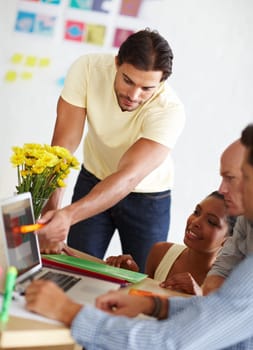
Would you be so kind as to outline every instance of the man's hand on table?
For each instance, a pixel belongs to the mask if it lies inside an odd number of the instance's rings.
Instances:
[[[135,317],[141,314],[151,316],[154,310],[154,301],[153,297],[147,296],[136,296],[123,293],[119,291],[112,291],[107,293],[96,298],[96,307],[106,312],[116,315],[121,315],[129,317]],[[160,298],[161,302],[161,309],[159,315],[159,319],[164,319],[168,317],[168,298]]]
[[[41,254],[61,254],[65,245],[64,241],[55,243],[53,243],[49,241],[45,238],[43,234],[38,234],[39,243],[40,249]]]

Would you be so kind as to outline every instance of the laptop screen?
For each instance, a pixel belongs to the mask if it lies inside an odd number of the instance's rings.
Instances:
[[[41,261],[37,237],[33,232],[25,234],[17,233],[13,233],[13,228],[22,225],[34,223],[33,215],[32,202],[30,193],[25,193],[16,195],[6,200],[1,203],[2,228],[5,239],[7,262],[7,266],[14,265],[18,271],[18,280],[28,277],[41,268]]]

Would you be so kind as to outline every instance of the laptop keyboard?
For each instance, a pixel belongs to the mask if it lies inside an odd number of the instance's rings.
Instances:
[[[77,282],[81,280],[81,278],[57,272],[49,271],[44,274],[45,275],[40,276],[39,280],[40,279],[46,280],[50,280],[57,284],[57,285],[65,291],[69,290],[72,286],[74,286]]]

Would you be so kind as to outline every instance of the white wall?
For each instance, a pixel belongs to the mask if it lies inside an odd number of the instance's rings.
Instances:
[[[150,26],[159,30],[168,40],[172,47],[175,56],[173,74],[170,81],[185,105],[187,117],[186,126],[173,153],[175,162],[176,178],[172,204],[172,219],[169,240],[181,242],[184,232],[185,221],[195,204],[207,194],[217,188],[219,181],[219,156],[225,146],[238,137],[246,124],[253,121],[253,91],[252,87],[253,75],[253,0],[144,0],[142,27]],[[12,145],[21,145],[26,142],[50,143],[55,118],[56,102],[61,89],[55,82],[59,77],[64,75],[70,63],[81,54],[90,51],[97,51],[96,47],[81,46],[71,42],[65,43],[59,39],[61,33],[49,42],[46,38],[37,38],[33,36],[15,33],[13,29],[18,1],[14,0],[0,0],[0,103],[1,122],[0,137],[1,146],[0,157],[0,197],[10,196],[14,192],[17,180],[15,171],[11,166],[9,161]],[[13,53],[20,52],[42,56],[50,56],[52,62],[45,75],[44,70],[34,70],[34,78],[30,81],[18,80],[14,83],[4,83],[4,73],[11,68],[10,59]],[[72,172],[64,200],[64,204],[69,203],[75,178],[78,172]],[[116,236],[109,249],[108,254],[120,253],[119,243]],[[76,154],[81,161],[80,148]]]

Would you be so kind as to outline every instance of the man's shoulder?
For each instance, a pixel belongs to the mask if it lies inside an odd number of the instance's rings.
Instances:
[[[244,251],[246,255],[250,253],[253,253],[253,223],[243,216],[239,216],[237,219],[234,229],[233,234],[231,238],[233,242],[240,250],[240,251]]]
[[[170,109],[174,107],[174,108],[178,108],[183,109],[184,107],[182,102],[175,91],[174,90],[166,81],[162,83],[156,94],[155,99],[153,99],[153,102],[157,105],[161,107]]]
[[[253,225],[252,221],[248,220],[247,218],[242,215],[237,218],[236,223],[234,228],[234,232],[237,232],[237,230],[242,230],[246,232],[252,232],[252,237],[253,235]]]

